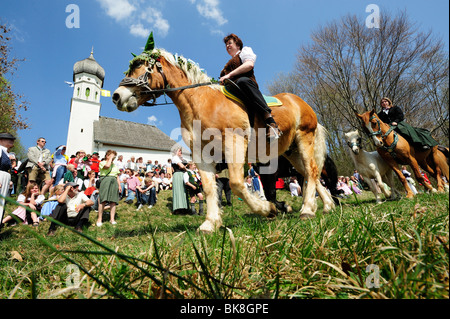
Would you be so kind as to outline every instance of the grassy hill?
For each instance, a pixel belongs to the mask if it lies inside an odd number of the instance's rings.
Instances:
[[[215,233],[206,236],[196,231],[205,218],[200,216],[177,216],[170,214],[172,191],[162,191],[154,208],[137,211],[135,207],[121,202],[118,208],[117,226],[106,222],[99,228],[95,226],[96,213],[92,212],[90,218],[91,226],[80,235],[69,228],[59,228],[55,237],[46,237],[49,221],[42,222],[38,228],[24,225],[3,228],[0,234],[0,298],[26,299],[31,298],[61,299],[138,298],[283,298],[341,298],[345,299],[362,298],[428,298],[444,299],[449,297],[449,194],[421,194],[411,200],[388,201],[377,205],[372,194],[368,192],[342,200],[340,206],[330,214],[323,215],[319,212],[314,220],[298,220],[302,197],[292,198],[287,191],[278,191],[278,198],[290,202],[296,213],[280,215],[272,221],[250,213],[246,205],[233,195],[233,206],[224,207],[224,227]],[[15,206],[9,204],[6,212],[11,212]],[[323,205],[319,199],[319,211]]]

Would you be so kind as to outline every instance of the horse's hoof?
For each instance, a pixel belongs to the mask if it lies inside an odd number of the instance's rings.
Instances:
[[[215,232],[219,227],[220,229],[221,223],[219,222],[213,223],[209,221],[205,221],[199,228],[198,231],[203,233],[206,234],[211,234]]]
[[[315,214],[303,213],[298,217],[301,219],[311,219],[315,218]]]
[[[267,218],[271,219],[275,218],[278,214],[278,211],[276,207],[273,203],[270,202],[270,210],[268,215]]]
[[[284,206],[285,213],[289,214],[293,213],[293,210],[291,206],[286,204]]]

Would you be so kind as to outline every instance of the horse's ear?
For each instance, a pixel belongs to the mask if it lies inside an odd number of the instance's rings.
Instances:
[[[355,115],[359,118],[362,118],[362,114],[361,116],[356,110],[354,111]]]
[[[145,46],[144,51],[152,51],[155,47],[153,35],[153,32],[151,32],[148,38]]]
[[[370,112],[370,116],[372,116],[375,112],[375,111],[373,108]]]

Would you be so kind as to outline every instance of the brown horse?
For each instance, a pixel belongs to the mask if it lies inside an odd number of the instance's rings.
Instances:
[[[282,106],[273,108],[272,114],[283,133],[282,137],[270,145],[266,142],[265,127],[262,120],[255,117],[255,129],[262,128],[261,130],[250,130],[249,118],[244,106],[224,96],[218,84],[211,84],[211,80],[198,66],[182,57],[176,57],[162,49],[146,49],[141,56],[132,60],[127,76],[113,94],[113,101],[119,110],[131,112],[150,99],[154,100],[163,93],[167,93],[179,111],[183,141],[191,148],[193,159],[196,163],[200,173],[207,204],[206,220],[200,227],[200,231],[211,232],[222,226],[222,214],[218,205],[215,177],[217,162],[223,161],[228,164],[230,185],[234,194],[241,197],[254,213],[267,217],[277,214],[275,204],[256,198],[246,188],[244,182],[244,162],[255,162],[272,160],[283,154],[305,178],[304,200],[300,216],[302,218],[314,217],[317,207],[315,196],[316,189],[324,203],[324,212],[330,212],[334,207],[333,199],[320,183],[319,178],[326,156],[325,130],[317,121],[316,115],[310,106],[300,98],[291,94],[280,94],[275,96],[282,102]],[[220,156],[211,155],[212,143],[220,150]],[[249,148],[255,146],[258,151],[255,158],[251,158]],[[259,149],[265,149],[264,155],[260,153]],[[227,135],[232,130],[232,138]]]
[[[380,120],[374,110],[361,114],[356,114],[361,120],[363,130],[371,137],[380,155],[396,173],[406,190],[408,199],[414,196],[406,180],[397,164],[409,165],[413,171],[417,181],[423,185],[428,190],[436,193],[436,189],[427,183],[420,172],[419,166],[424,170],[429,173],[437,180],[438,192],[444,192],[444,184],[442,178],[443,175],[449,181],[449,168],[446,157],[441,151],[439,151],[437,146],[425,151],[419,151],[412,147],[407,140],[395,132],[392,127]]]

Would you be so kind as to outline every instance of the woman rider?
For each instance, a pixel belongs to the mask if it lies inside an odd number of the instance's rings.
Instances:
[[[256,60],[256,56],[250,47],[244,47],[241,39],[236,34],[230,34],[224,38],[224,41],[228,54],[232,57],[225,66],[221,72],[220,77],[220,82],[226,84],[226,80],[232,80],[241,90],[244,94],[251,110],[255,111],[263,116],[267,129],[267,137],[271,140],[277,140],[282,134],[271,114],[271,110],[267,105],[259,89],[254,73],[254,65]]]
[[[394,126],[396,126],[395,131],[401,135],[414,147],[419,151],[425,151],[439,144],[437,141],[433,139],[430,132],[426,129],[413,127],[404,121],[404,114],[400,107],[394,106],[389,98],[385,97],[381,99],[381,103],[382,110],[377,114],[380,119],[385,123]]]

